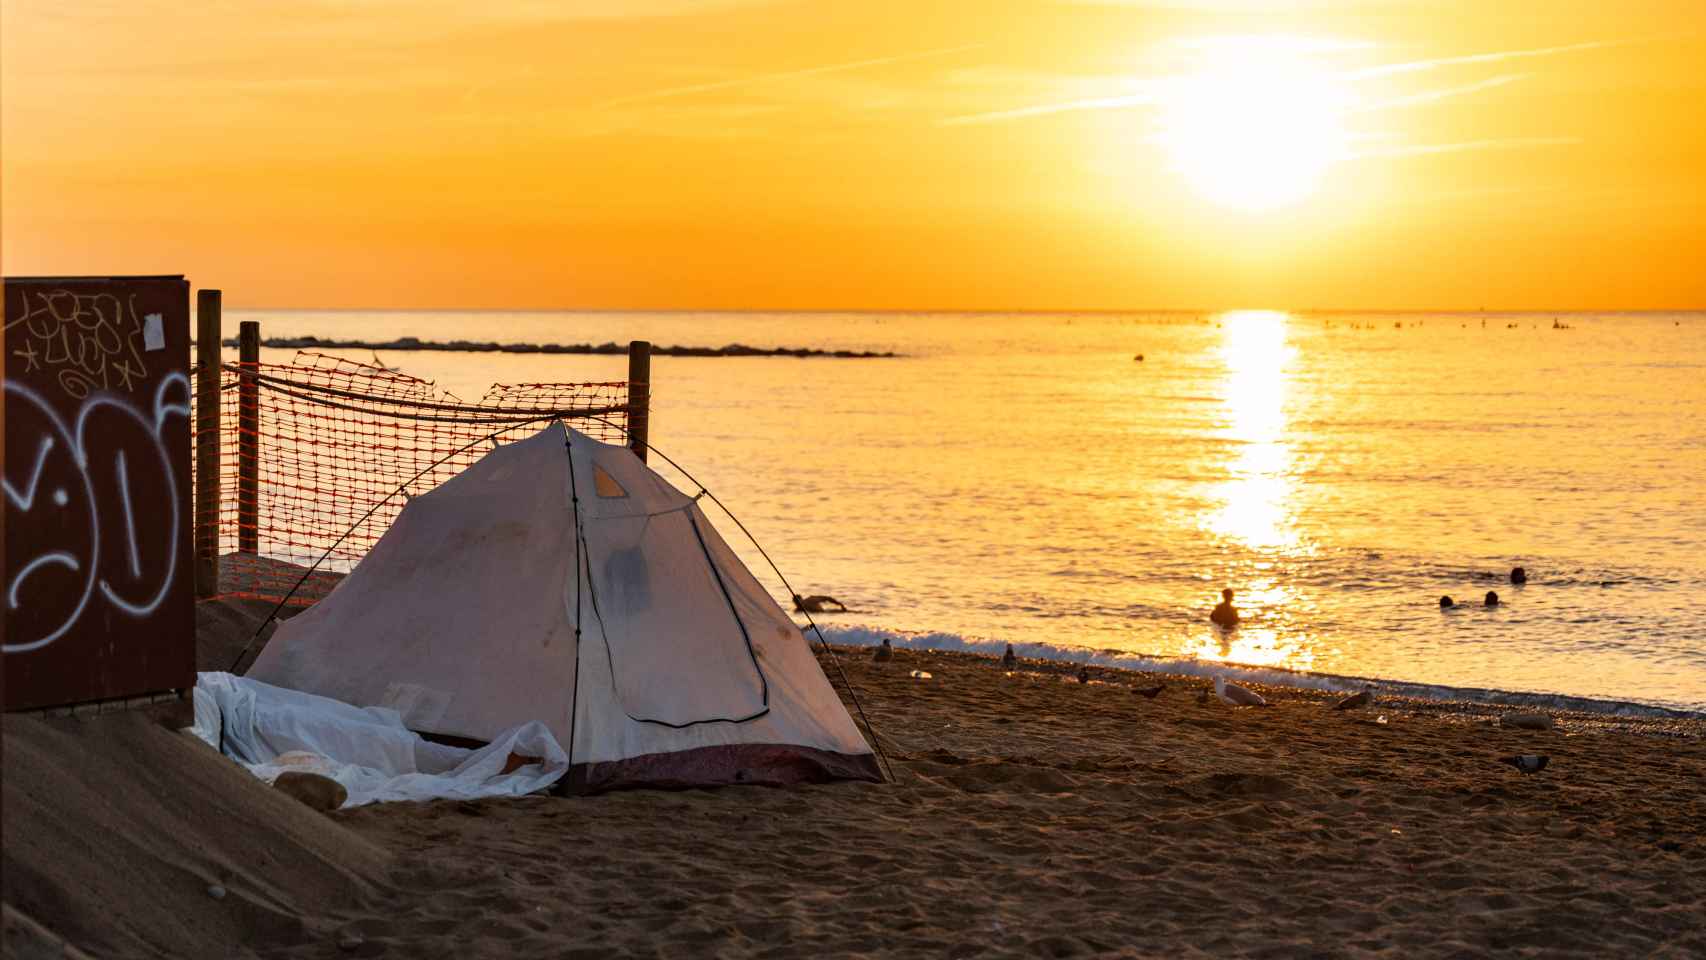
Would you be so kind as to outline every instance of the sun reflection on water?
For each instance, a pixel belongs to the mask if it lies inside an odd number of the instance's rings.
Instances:
[[[1312,668],[1316,656],[1308,635],[1313,602],[1276,575],[1276,563],[1299,548],[1300,538],[1295,523],[1296,467],[1288,433],[1292,361],[1297,350],[1288,342],[1289,315],[1280,312],[1247,310],[1226,313],[1217,318],[1222,334],[1219,354],[1225,371],[1221,394],[1223,409],[1216,436],[1234,452],[1224,466],[1224,478],[1210,489],[1210,505],[1199,520],[1199,529],[1257,555],[1242,562],[1242,570],[1222,571],[1230,577],[1245,621],[1235,630],[1220,631],[1204,623],[1187,639],[1184,652],[1200,660],[1303,669]]]
[[[1220,505],[1202,519],[1201,527],[1209,533],[1233,538],[1255,549],[1288,547],[1298,542],[1289,504],[1293,497],[1292,454],[1286,438],[1289,379],[1288,367],[1296,349],[1287,343],[1288,315],[1280,312],[1247,310],[1225,313],[1218,319],[1223,333],[1220,354],[1226,371],[1224,386],[1224,418],[1220,438],[1238,447],[1236,458],[1226,466],[1227,478],[1211,492]]]

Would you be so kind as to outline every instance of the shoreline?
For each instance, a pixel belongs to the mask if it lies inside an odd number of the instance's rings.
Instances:
[[[1182,682],[1201,682],[1219,674],[1232,682],[1327,698],[1369,689],[1382,700],[1438,705],[1429,711],[1484,716],[1500,710],[1556,713],[1597,719],[1608,724],[1647,725],[1683,724],[1706,731],[1706,710],[1694,710],[1613,698],[1428,683],[1394,678],[1366,677],[1226,662],[1164,657],[1105,648],[1071,647],[1045,642],[1013,644],[1016,654],[1042,672],[1067,672],[1079,666],[1108,673],[1110,678],[1148,676],[1176,678]],[[938,632],[912,632],[862,626],[843,626],[819,622],[824,642],[850,655],[860,655],[887,638],[900,649],[924,653],[964,656],[987,662],[997,662],[1007,642]],[[244,648],[271,605],[227,597],[197,603],[198,645],[205,653],[199,669],[228,670],[238,650]],[[819,649],[818,637],[796,620],[811,647]],[[246,657],[250,664],[265,644],[264,639]],[[222,586],[233,592],[240,586],[234,579]],[[282,615],[292,616],[302,608],[289,608]],[[303,568],[287,565],[298,574]]]
[[[1552,732],[1572,733],[1590,731],[1706,740],[1706,715],[1645,716],[1612,714],[1561,707],[1543,707],[1522,703],[1437,698],[1385,692],[1375,687],[1370,705],[1355,712],[1370,717],[1385,715],[1395,719],[1425,719],[1450,723],[1502,727],[1503,716],[1543,713],[1553,718]],[[1341,698],[1359,689],[1332,689],[1301,687],[1234,676],[1230,671],[1206,671],[1202,673],[1176,673],[1163,670],[1147,670],[1020,656],[1018,670],[1001,671],[998,657],[983,653],[896,646],[895,651],[926,662],[918,668],[929,670],[932,659],[953,670],[986,669],[998,676],[1048,678],[1076,686],[1075,674],[1078,666],[1088,670],[1092,685],[1134,689],[1159,682],[1192,694],[1210,687],[1216,673],[1260,693],[1273,705],[1298,705],[1328,708]],[[870,646],[831,643],[838,658],[869,661]]]
[[[1014,643],[1015,654],[1038,672],[1069,674],[1079,666],[1104,674],[1110,682],[1124,678],[1172,678],[1184,683],[1204,683],[1219,675],[1233,682],[1304,699],[1333,699],[1367,689],[1383,703],[1395,702],[1419,705],[1413,712],[1485,717],[1510,712],[1539,712],[1594,720],[1609,726],[1656,727],[1680,724],[1706,736],[1706,712],[1619,699],[1427,683],[1398,679],[1344,675],[1280,667],[1158,656],[1111,649],[1073,648],[1051,643]],[[896,647],[916,653],[967,657],[989,662],[997,662],[1007,641],[975,640],[951,634],[906,632],[862,627],[820,626],[827,643],[855,655],[876,647],[886,636]],[[938,645],[942,641],[964,644],[965,648],[951,649]],[[815,647],[816,638],[808,629],[804,632]]]

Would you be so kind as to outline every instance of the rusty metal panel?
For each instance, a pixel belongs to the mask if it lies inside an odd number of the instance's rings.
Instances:
[[[4,568],[0,570],[0,603],[4,609],[3,670],[4,707],[9,710],[139,695],[193,686],[195,675],[191,489],[188,282],[175,277],[4,278]]]

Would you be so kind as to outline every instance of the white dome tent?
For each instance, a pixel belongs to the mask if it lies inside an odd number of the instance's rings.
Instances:
[[[280,626],[247,675],[253,679],[362,706],[392,707],[414,731],[484,742],[527,721],[542,721],[569,753],[568,789],[590,791],[645,785],[784,784],[842,778],[882,781],[876,760],[797,628],[711,526],[696,501],[671,486],[624,447],[606,445],[555,422],[531,438],[496,448],[467,470],[411,501],[367,556],[328,597]]]

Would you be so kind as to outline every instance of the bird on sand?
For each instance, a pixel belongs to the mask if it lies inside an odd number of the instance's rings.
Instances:
[[[1081,667],[1075,676],[1080,684],[1086,684],[1089,682],[1090,678],[1087,668]]]
[[[1235,706],[1269,706],[1268,702],[1257,693],[1237,685],[1228,683],[1221,677],[1216,677],[1214,683],[1215,694],[1224,703]]]
[[[878,662],[885,662],[891,660],[893,653],[891,642],[888,638],[884,638],[874,654],[873,659]]]
[[[1368,690],[1348,696],[1340,700],[1334,705],[1333,709],[1339,711],[1349,710],[1364,707],[1372,701],[1372,695]]]
[[[1013,646],[1009,643],[1007,645],[1001,661],[1004,669],[1011,670],[1015,668],[1017,663],[1017,658]]]
[[[1132,692],[1143,696],[1146,698],[1153,699],[1165,689],[1165,683],[1159,683],[1148,687],[1134,687]]]
[[[1501,758],[1500,762],[1513,766],[1523,774],[1534,774],[1544,769],[1549,764],[1549,757],[1544,755],[1518,755]]]

